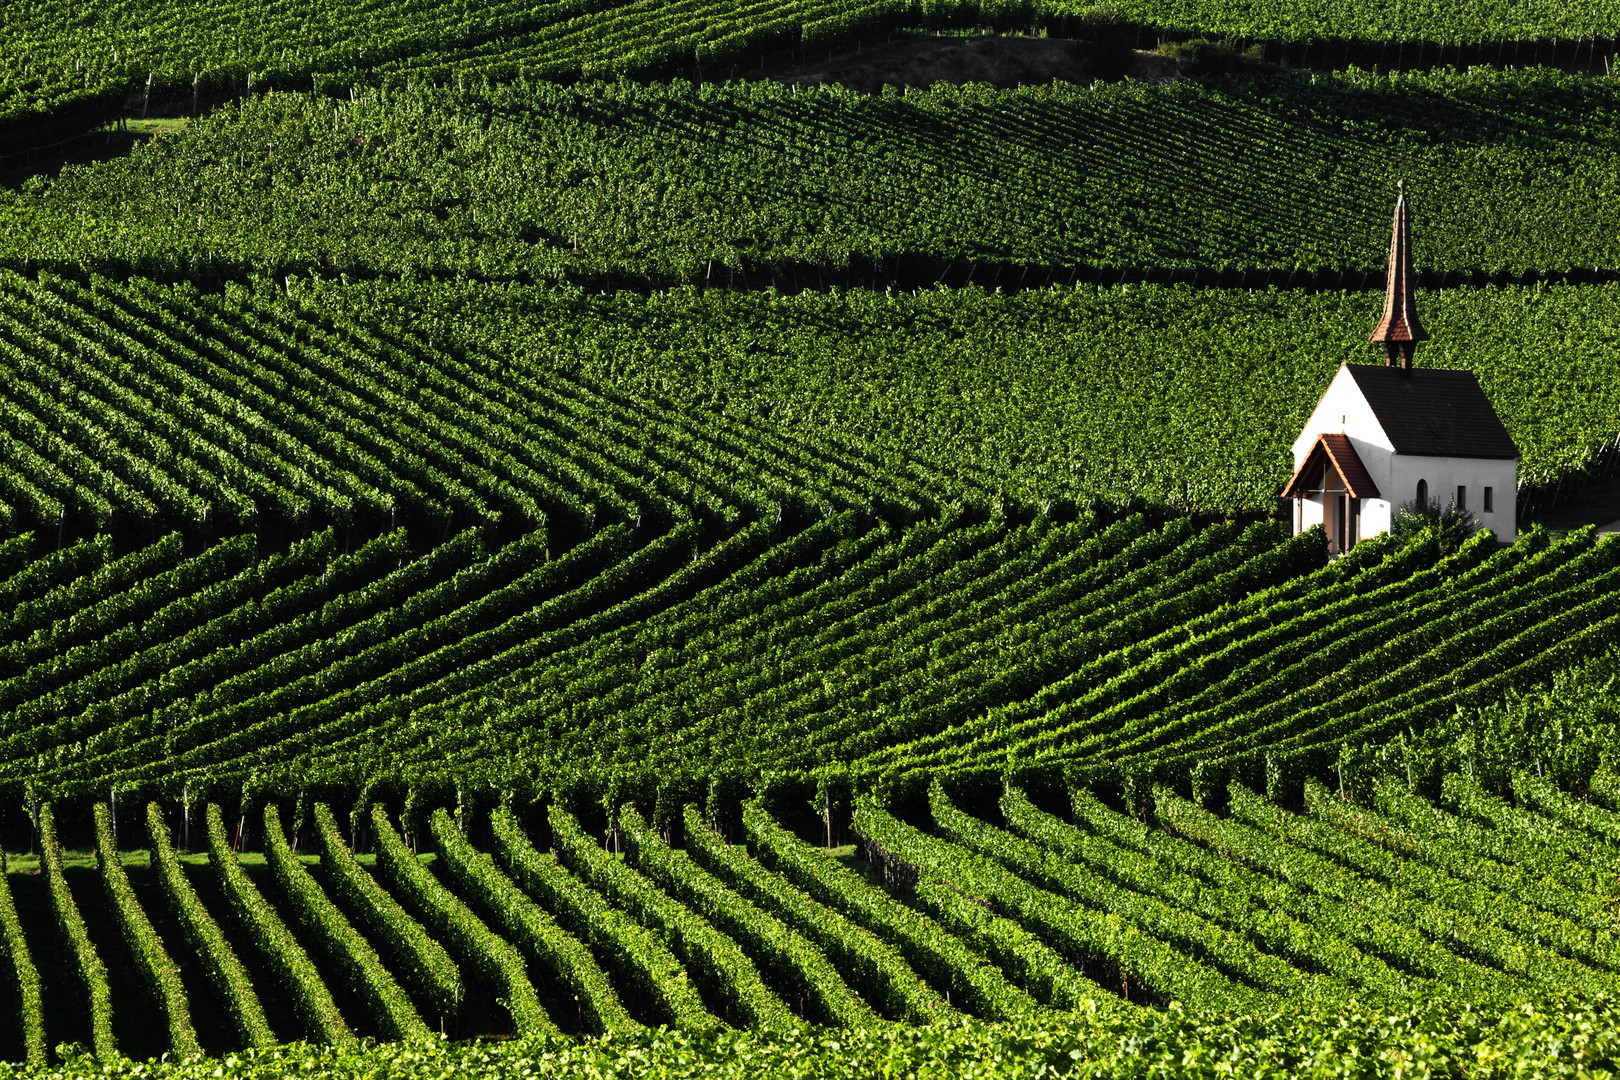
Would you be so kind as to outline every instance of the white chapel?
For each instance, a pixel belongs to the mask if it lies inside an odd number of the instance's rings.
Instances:
[[[1326,527],[1330,551],[1341,554],[1359,541],[1389,530],[1396,507],[1415,501],[1465,509],[1504,542],[1516,537],[1516,486],[1519,452],[1472,371],[1413,368],[1416,345],[1429,337],[1417,317],[1408,210],[1403,189],[1396,204],[1383,318],[1369,339],[1384,345],[1385,365],[1341,365],[1292,448],[1296,470],[1280,497],[1290,501],[1295,534],[1320,523]]]

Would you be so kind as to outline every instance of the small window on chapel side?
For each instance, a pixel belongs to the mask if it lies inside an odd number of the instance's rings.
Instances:
[[[1482,506],[1483,512],[1489,513],[1493,511],[1493,489],[1490,485],[1483,488],[1483,495]]]
[[[1456,500],[1456,506],[1458,510],[1466,510],[1466,486],[1460,484],[1457,489]]]

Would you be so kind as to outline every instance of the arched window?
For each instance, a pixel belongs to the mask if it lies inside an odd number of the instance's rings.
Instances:
[[[1416,502],[1420,511],[1428,506],[1428,487],[1425,479],[1421,479],[1417,482],[1416,491]]]

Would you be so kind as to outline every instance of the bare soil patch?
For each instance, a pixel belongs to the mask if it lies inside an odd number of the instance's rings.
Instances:
[[[766,62],[764,74],[787,83],[840,83],[866,93],[878,93],[883,86],[925,87],[941,82],[956,84],[986,83],[999,88],[1047,84],[1055,79],[1078,83],[1129,77],[1146,81],[1170,81],[1180,74],[1178,61],[1113,42],[1011,35],[943,36],[911,32],[895,32],[886,38],[828,51],[810,50],[809,54]]]

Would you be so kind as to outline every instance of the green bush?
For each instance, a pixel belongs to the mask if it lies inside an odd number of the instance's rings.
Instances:
[[[1404,544],[1428,544],[1443,552],[1455,551],[1480,528],[1472,511],[1457,507],[1454,502],[1444,507],[1433,498],[1422,503],[1415,499],[1400,504],[1394,508],[1390,532],[1397,542]]]

